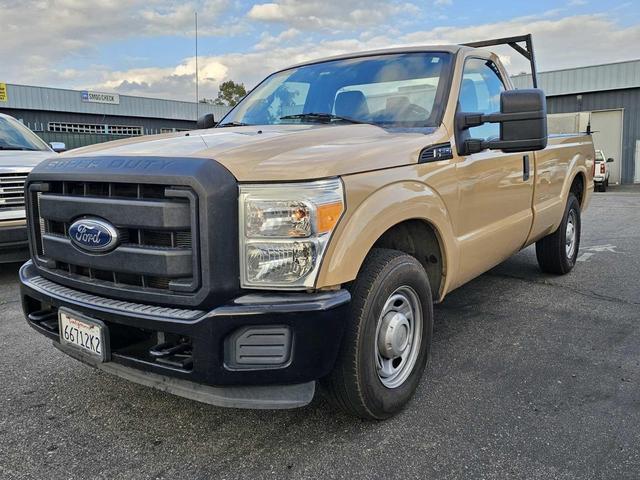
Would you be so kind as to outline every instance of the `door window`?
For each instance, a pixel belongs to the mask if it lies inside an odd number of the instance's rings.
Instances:
[[[471,58],[466,61],[463,73],[463,78],[459,97],[460,111],[465,112],[495,113],[500,111],[500,95],[505,88],[494,63],[483,59]],[[500,125],[496,123],[489,123],[469,129],[469,138],[478,138],[486,140],[499,138],[500,132]]]

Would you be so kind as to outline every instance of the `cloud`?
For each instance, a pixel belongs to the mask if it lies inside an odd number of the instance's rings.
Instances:
[[[214,36],[227,35],[234,32],[236,25],[219,26],[219,19],[229,8],[229,0],[209,0],[202,2],[188,2],[176,4],[170,3],[164,5],[160,2],[144,2],[144,6],[140,12],[144,32],[149,35],[191,35],[194,28],[194,11],[198,11],[199,35],[210,35]],[[155,9],[148,6],[155,4]]]
[[[248,19],[261,22],[278,23],[304,30],[331,30],[338,31],[375,25],[391,21],[396,15],[415,13],[419,11],[417,7],[411,3],[380,0],[278,0],[270,3],[260,3],[253,6],[246,15]]]
[[[192,35],[194,28],[194,10],[199,9],[200,35],[231,35],[241,26],[237,23],[226,28],[220,28],[220,17],[230,9],[230,0],[217,0],[178,2],[171,0],[132,0],[125,2],[118,0],[101,0],[97,2],[77,0],[0,0],[0,25],[2,29],[0,46],[3,80],[14,77],[21,83],[41,83],[43,71],[55,69],[55,64],[61,60],[88,58],[101,47],[111,42],[143,37]]]
[[[264,50],[277,47],[284,44],[284,43],[293,39],[301,34],[301,31],[295,28],[290,28],[283,31],[279,34],[274,36],[266,33],[262,35],[261,40],[253,47],[257,50]]]
[[[115,68],[104,61],[92,62],[97,46],[108,45],[116,39],[122,41],[137,41],[146,37],[191,35],[193,27],[193,8],[199,8],[200,31],[211,36],[227,31],[224,41],[232,45],[228,37],[245,29],[252,34],[241,36],[236,51],[214,55],[202,47],[199,62],[200,96],[215,97],[219,83],[229,79],[242,82],[250,88],[271,72],[303,61],[344,53],[406,45],[424,45],[457,43],[533,32],[539,70],[545,70],[619,61],[637,58],[636,45],[640,44],[640,26],[621,23],[614,14],[532,16],[462,27],[451,24],[431,29],[413,30],[401,21],[408,15],[393,16],[393,12],[412,11],[415,7],[410,2],[374,0],[311,0],[296,2],[289,0],[264,1],[250,8],[235,0],[217,0],[182,3],[172,0],[146,0],[86,2],[79,0],[0,0],[0,24],[3,28],[0,55],[3,60],[0,80],[16,83],[114,91],[127,94],[187,100],[193,100],[195,88],[195,58],[187,57],[169,63],[156,60],[160,65],[143,68]],[[497,50],[513,74],[529,69],[527,62],[507,46]],[[134,65],[142,63],[140,59],[129,62]],[[593,32],[608,32],[594,36]]]
[[[293,64],[317,58],[351,52],[405,45],[425,45],[459,43],[495,37],[518,35],[529,31],[533,33],[539,70],[546,70],[625,60],[638,57],[635,45],[640,44],[640,26],[623,27],[604,15],[583,15],[556,19],[525,17],[508,21],[462,28],[449,26],[392,37],[385,35],[362,36],[319,42],[301,36],[297,29],[285,30],[277,36],[266,35],[257,43],[255,51],[200,57],[200,89],[202,96],[215,97],[218,84],[227,79],[244,82],[247,87],[252,87],[269,73]],[[109,73],[103,81],[97,83],[92,87],[132,94],[192,100],[195,80],[195,60],[190,57],[174,67],[161,69],[138,69]],[[528,70],[528,62],[508,47],[496,49],[513,75]],[[608,31],[608,36],[594,36],[593,31]]]

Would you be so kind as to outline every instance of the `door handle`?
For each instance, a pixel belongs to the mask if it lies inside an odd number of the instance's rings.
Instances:
[[[528,154],[523,156],[523,181],[528,181],[530,177],[530,165],[529,156]]]

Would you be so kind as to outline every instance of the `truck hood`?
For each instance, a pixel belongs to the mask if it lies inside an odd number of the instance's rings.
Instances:
[[[211,158],[221,163],[240,181],[284,181],[312,179],[343,175],[416,163],[421,150],[425,147],[445,140],[446,134],[443,128],[424,131],[392,131],[368,124],[349,125],[293,125],[229,127],[173,134],[142,137],[95,145],[74,150],[60,156],[64,158],[83,156],[146,156]]]
[[[29,170],[45,159],[54,157],[58,154],[50,151],[28,151],[0,150],[0,171],[27,171]]]

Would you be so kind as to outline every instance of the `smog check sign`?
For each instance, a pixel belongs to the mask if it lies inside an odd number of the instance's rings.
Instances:
[[[110,104],[119,105],[120,101],[118,94],[106,93],[95,92],[89,91],[81,91],[81,98],[83,102],[91,103]]]

